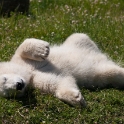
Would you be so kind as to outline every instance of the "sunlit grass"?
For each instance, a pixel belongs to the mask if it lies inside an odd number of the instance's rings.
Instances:
[[[113,60],[120,63],[124,66],[124,1],[122,0],[72,0],[32,0],[30,7],[30,12],[29,16],[11,14],[13,15],[9,18],[0,18],[0,61],[9,61],[14,52],[19,45],[25,38],[32,37],[42,39],[47,41],[52,44],[56,43],[59,44],[63,42],[69,35],[75,32],[83,32],[88,34],[98,45],[102,51],[107,53]],[[92,92],[85,89],[82,92],[86,99],[88,104],[87,108],[83,109],[71,107],[67,105],[50,95],[42,95],[37,91],[31,91],[22,99],[12,99],[0,98],[0,123],[15,124],[41,124],[64,124],[62,123],[71,124],[109,124],[124,123],[124,98],[123,96],[124,92],[112,89],[105,90]]]

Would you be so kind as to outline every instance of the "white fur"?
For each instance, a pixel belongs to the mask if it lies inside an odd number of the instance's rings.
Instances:
[[[108,86],[116,88],[124,88],[124,69],[120,67],[116,64],[107,58],[107,56],[101,52],[93,41],[85,34],[80,33],[76,33],[67,38],[65,42],[61,46],[54,45],[49,48],[49,44],[45,41],[40,40],[31,38],[32,39],[26,39],[18,48],[15,53],[10,62],[0,63],[0,95],[7,96],[12,95],[15,93],[22,94],[27,86],[27,85],[31,85],[35,88],[39,88],[42,92],[51,93],[61,100],[69,103],[73,105],[81,105],[85,106],[86,104],[84,99],[80,92],[78,85],[80,88],[85,87],[90,89],[103,88]],[[25,87],[20,90],[16,90],[18,89],[16,85],[22,81]]]

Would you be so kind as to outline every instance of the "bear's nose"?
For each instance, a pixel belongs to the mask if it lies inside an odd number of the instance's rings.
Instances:
[[[24,87],[24,82],[23,81],[21,82],[17,82],[16,85],[16,90],[22,90]]]

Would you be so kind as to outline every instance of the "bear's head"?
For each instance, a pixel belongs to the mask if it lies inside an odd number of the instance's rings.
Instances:
[[[1,62],[0,65],[0,96],[8,97],[12,96],[13,97],[19,97],[23,95],[26,88],[30,82],[32,76],[30,72],[28,71],[30,70],[28,70],[22,66],[11,62]]]

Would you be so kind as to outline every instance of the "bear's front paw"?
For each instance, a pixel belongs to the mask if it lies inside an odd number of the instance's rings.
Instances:
[[[33,55],[34,59],[40,61],[45,60],[48,56],[50,51],[49,46],[49,44],[38,43],[36,49],[34,51]]]
[[[49,43],[45,41],[33,38],[29,38],[24,41],[25,44],[23,45],[27,47],[23,47],[23,55],[24,57],[38,61],[42,61],[46,59],[44,58],[47,58],[49,54],[50,49],[49,48]]]
[[[73,106],[76,106],[77,105],[82,107],[86,107],[86,103],[82,95],[79,90],[73,89],[69,89],[67,90],[59,91],[56,93],[56,97],[65,102]]]

